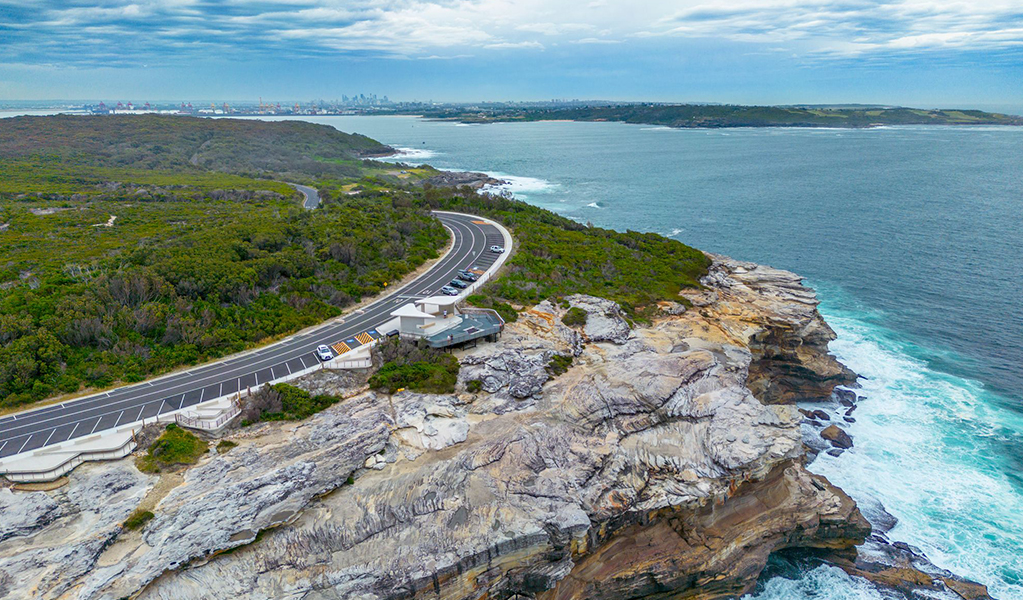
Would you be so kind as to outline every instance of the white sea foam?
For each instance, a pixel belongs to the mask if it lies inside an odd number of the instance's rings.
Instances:
[[[417,148],[395,147],[397,153],[391,156],[385,157],[379,160],[394,162],[413,162],[422,161],[437,156],[438,152],[424,148]]]
[[[864,377],[861,394],[865,396],[853,414],[857,422],[845,425],[855,442],[855,447],[838,458],[823,454],[809,467],[843,488],[864,507],[864,514],[870,519],[879,503],[900,520],[888,537],[920,547],[935,564],[988,585],[994,598],[1023,600],[1023,512],[1023,489],[1005,474],[1014,471],[1012,454],[1023,444],[1023,416],[1008,408],[976,382],[934,371],[914,356],[920,350],[854,314],[826,312],[826,318],[840,336],[830,347],[842,362]]]
[[[678,235],[682,233],[684,230],[683,228],[674,228],[668,233],[666,237],[673,237]]]
[[[676,129],[671,127],[663,126],[655,126],[651,127],[641,127],[640,130],[645,131],[675,131]]]
[[[889,598],[864,579],[853,578],[837,567],[823,565],[805,573],[801,577],[794,579],[775,577],[768,580],[756,594],[744,596],[742,600],[883,600]]]
[[[486,172],[486,174],[505,183],[484,187],[482,191],[494,192],[499,193],[506,190],[516,197],[528,197],[534,194],[540,194],[547,193],[558,187],[558,185],[549,181],[543,179],[524,176],[509,175],[504,173],[496,172]]]
[[[596,209],[601,209],[604,207],[598,202],[592,202],[585,205],[588,207]]]

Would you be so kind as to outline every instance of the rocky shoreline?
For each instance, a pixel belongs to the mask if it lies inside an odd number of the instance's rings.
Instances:
[[[177,477],[143,475],[128,461],[84,466],[70,476],[70,485],[54,492],[0,492],[0,598],[161,599],[239,598],[368,599],[427,598],[473,599],[728,598],[751,592],[772,555],[827,562],[911,597],[940,594],[970,599],[987,597],[985,588],[934,568],[910,548],[886,540],[843,491],[805,468],[817,451],[840,451],[854,443],[833,430],[856,409],[855,376],[827,352],[834,334],[818,313],[816,296],[792,273],[716,256],[701,290],[687,290],[650,324],[632,325],[614,302],[581,295],[565,300],[588,315],[583,327],[562,324],[567,306],[546,302],[523,312],[498,341],[456,354],[462,364],[457,394],[445,395],[361,391],[365,376],[324,371],[296,383],[313,391],[352,397],[302,422],[264,424],[227,433],[238,446],[226,454],[213,453]],[[136,533],[120,525],[142,502],[152,507],[156,517]],[[820,408],[797,408],[796,402],[820,402]]]

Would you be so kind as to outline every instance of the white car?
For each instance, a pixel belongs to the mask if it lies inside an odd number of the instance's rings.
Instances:
[[[503,253],[505,249],[501,246],[496,245],[492,245],[489,250],[493,253]]]
[[[334,358],[332,350],[326,345],[321,345],[316,348],[316,353],[318,357],[321,361],[328,361]]]

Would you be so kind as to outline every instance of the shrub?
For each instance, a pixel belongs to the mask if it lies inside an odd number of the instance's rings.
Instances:
[[[237,447],[237,443],[229,440],[224,440],[219,442],[216,449],[219,454],[224,454],[236,447]]]
[[[572,327],[576,326],[581,327],[585,325],[587,321],[587,313],[583,309],[576,307],[571,307],[562,318],[562,322],[566,325]]]
[[[394,394],[400,389],[429,393],[454,393],[460,364],[452,355],[420,345],[408,340],[396,339],[377,346],[377,352],[385,362],[379,370],[370,378],[369,385],[375,389],[382,389]]]
[[[246,405],[243,409],[243,426],[260,421],[287,421],[302,420],[335,404],[340,401],[340,397],[328,395],[312,395],[306,390],[284,383],[280,383],[272,386],[263,388],[246,400]]]
[[[154,513],[150,511],[142,511],[137,509],[123,522],[123,527],[128,530],[138,530],[155,517]]]
[[[155,440],[145,455],[136,460],[136,466],[141,471],[149,473],[157,473],[164,469],[180,465],[195,464],[208,449],[208,444],[194,435],[172,423],[167,426],[163,434]]]
[[[477,393],[483,390],[483,386],[482,381],[478,380],[472,380],[466,383],[466,390],[470,393]]]
[[[547,372],[552,376],[557,376],[566,372],[573,362],[573,357],[570,355],[565,355],[555,354],[550,359],[546,368]]]

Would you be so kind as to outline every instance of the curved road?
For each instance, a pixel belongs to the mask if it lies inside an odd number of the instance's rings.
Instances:
[[[304,197],[303,206],[307,209],[314,209],[318,207],[320,199],[318,192],[315,188],[295,183],[287,183],[301,193]]]
[[[157,379],[103,393],[0,418],[0,458],[10,456],[136,422],[265,383],[319,363],[314,351],[319,344],[331,344],[373,329],[389,320],[391,311],[415,299],[433,295],[456,275],[456,271],[475,266],[486,270],[498,257],[488,251],[490,245],[504,245],[503,236],[497,228],[471,216],[436,212],[437,217],[453,234],[453,246],[450,252],[428,271],[396,292],[369,305],[344,316],[343,320],[331,322],[254,351],[188,369]]]

